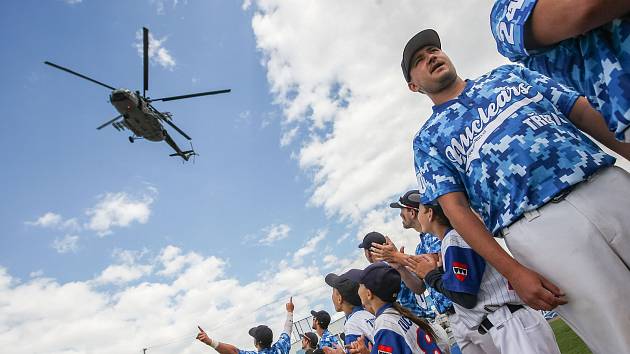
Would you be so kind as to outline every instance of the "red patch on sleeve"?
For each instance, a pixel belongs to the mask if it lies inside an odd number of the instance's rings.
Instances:
[[[380,344],[377,348],[379,354],[381,353],[386,354],[384,353],[390,354],[393,352],[393,348],[392,347]]]
[[[456,279],[462,282],[464,281],[467,276],[468,266],[467,264],[458,262],[453,262],[452,268],[455,275]]]

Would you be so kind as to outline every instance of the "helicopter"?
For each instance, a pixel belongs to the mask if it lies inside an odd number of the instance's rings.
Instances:
[[[169,134],[162,123],[167,124],[189,141],[193,139],[172,122],[172,114],[168,112],[162,112],[156,109],[151,103],[157,101],[171,101],[201,96],[221,94],[230,92],[230,89],[211,91],[175,96],[165,97],[154,99],[146,96],[149,84],[149,58],[148,54],[149,46],[149,30],[143,26],[143,92],[141,96],[139,91],[133,91],[122,88],[118,89],[84,75],[48,61],[43,63],[112,90],[108,101],[118,110],[119,115],[97,127],[97,131],[111,124],[118,131],[130,130],[133,134],[127,138],[131,144],[136,140],[141,139],[157,142],[164,141],[176,151],[168,156],[179,156],[185,161],[198,154],[192,148],[188,150],[182,150]]]

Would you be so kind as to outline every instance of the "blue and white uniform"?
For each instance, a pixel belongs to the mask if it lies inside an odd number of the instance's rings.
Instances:
[[[384,304],[376,313],[374,340],[374,345],[370,354],[414,354],[421,353],[440,354],[442,353],[434,339],[427,334],[409,319],[401,315],[393,308],[391,304]]]
[[[433,113],[415,137],[413,145],[416,171],[422,204],[433,204],[439,196],[452,192],[465,192],[473,209],[477,211],[490,231],[495,233],[520,218],[525,212],[542,206],[568,187],[583,181],[601,169],[613,165],[616,160],[605,153],[566,118],[579,96],[576,92],[538,73],[516,65],[504,65],[474,80],[467,81],[465,88],[458,97],[433,107]]]
[[[518,62],[555,80],[572,88],[586,97],[595,108],[601,112],[609,128],[618,140],[630,142],[630,79],[630,19],[617,19],[577,37],[567,39],[551,46],[535,50],[527,50],[524,42],[525,26],[533,11],[537,0],[497,0],[493,6],[490,17],[491,28],[499,53],[514,62]]]
[[[289,335],[286,333],[282,333],[279,338],[270,348],[266,348],[259,351],[247,351],[239,349],[238,353],[241,354],[288,354],[291,347],[291,343]]]
[[[329,332],[327,328],[322,334],[320,339],[318,343],[318,348],[322,349],[322,348],[326,347],[335,348],[335,344],[337,344],[341,345],[340,341],[339,341],[338,337]]]
[[[349,345],[351,343],[356,341],[360,336],[364,336],[366,342],[373,344],[374,340],[373,334],[375,317],[361,306],[355,306],[350,314],[346,316],[346,320],[344,324],[344,329],[345,337],[344,341],[345,345]]]
[[[488,348],[486,343],[478,343],[477,329],[486,317],[493,325],[485,335],[490,335],[499,353],[535,353],[560,354],[552,329],[540,312],[524,307],[512,313],[506,304],[523,306],[523,302],[500,273],[473,250],[456,231],[451,229],[446,234],[442,242],[441,250],[444,267],[442,278],[444,288],[450,291],[476,295],[477,303],[473,308],[468,309],[456,303],[454,305],[460,322],[466,326],[467,332],[473,335],[463,339],[462,350],[466,353],[489,353],[496,352],[494,348]]]

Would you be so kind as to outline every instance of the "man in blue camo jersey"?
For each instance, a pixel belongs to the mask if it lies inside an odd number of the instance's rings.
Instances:
[[[291,341],[290,336],[293,324],[293,317],[294,305],[291,297],[286,305],[287,315],[283,330],[278,341],[272,344],[273,340],[273,332],[267,325],[261,325],[251,328],[247,333],[253,337],[256,351],[250,351],[242,350],[231,344],[220,342],[209,337],[203,329],[198,326],[199,332],[196,339],[212,347],[220,354],[289,354],[291,346]]]
[[[630,352],[630,309],[623,294],[630,294],[630,217],[630,173],[613,166],[615,159],[604,153],[583,131],[626,158],[630,158],[630,145],[619,142],[610,135],[599,112],[576,92],[539,73],[517,65],[504,65],[476,79],[465,81],[459,77],[450,59],[442,50],[438,34],[432,30],[424,30],[412,37],[404,48],[401,65],[409,90],[427,95],[433,103],[433,113],[418,131],[413,143],[415,168],[422,205],[439,203],[455,229],[474,250],[506,277],[521,299],[535,309],[550,310],[557,307],[557,312],[584,340],[593,352]],[[514,259],[493,239],[493,235],[504,237]]]
[[[496,0],[490,15],[491,28],[499,53],[514,62],[518,62],[555,80],[570,87],[587,98],[594,107],[601,112],[610,130],[618,140],[630,143],[630,56],[630,1],[624,0]]]
[[[317,333],[320,337],[318,344],[318,348],[322,349],[325,347],[329,347],[334,349],[337,345],[342,345],[338,338],[327,329],[331,321],[331,317],[329,313],[323,310],[318,311],[312,310],[311,315],[313,316],[313,320],[312,327]]]

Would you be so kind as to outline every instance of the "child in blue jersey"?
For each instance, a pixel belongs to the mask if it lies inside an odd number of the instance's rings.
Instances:
[[[286,321],[279,339],[272,345],[273,337],[273,332],[267,325],[261,325],[251,328],[247,333],[253,337],[256,350],[242,350],[231,344],[220,342],[209,337],[203,329],[198,326],[200,331],[197,336],[196,339],[212,347],[220,354],[289,354],[291,347],[291,342],[290,335],[292,330],[294,305],[291,297],[289,301],[285,306],[287,313]]]
[[[492,9],[490,17],[491,30],[497,44],[498,52],[512,61],[518,62],[555,80],[570,87],[586,97],[593,106],[601,112],[610,130],[618,140],[630,142],[630,67],[630,1],[593,1],[525,0],[497,0]]]
[[[438,354],[442,353],[437,344],[431,327],[425,322],[413,315],[406,309],[400,306],[396,301],[397,293],[400,288],[401,276],[395,269],[383,262],[378,262],[372,264],[363,270],[358,278],[354,278],[360,285],[358,293],[365,308],[376,316],[374,332],[374,342],[371,352],[362,340],[358,340],[351,344],[350,354],[402,354],[423,353]]]
[[[363,308],[358,292],[359,284],[351,279],[352,275],[356,278],[362,271],[357,269],[352,269],[345,273],[340,275],[332,273],[328,274],[325,278],[325,282],[333,288],[332,295],[332,301],[337,312],[343,311],[346,317],[344,325],[344,343],[346,347],[360,337],[364,337],[366,346],[370,347],[373,343],[374,316]],[[328,353],[327,349],[323,350]]]
[[[553,331],[541,313],[523,305],[522,301],[511,288],[507,280],[473,250],[453,228],[440,207],[421,205],[417,218],[424,231],[434,234],[441,240],[441,256],[443,267],[438,267],[437,259],[425,255],[409,257],[407,262],[424,281],[454,301],[458,322],[466,327],[466,335],[459,343],[463,354],[519,353],[524,354],[560,354]],[[492,343],[477,341],[480,333],[491,338]]]
[[[504,65],[473,80],[461,80],[447,55],[442,51],[438,34],[432,30],[425,30],[413,37],[403,51],[403,73],[410,91],[426,94],[434,104],[433,113],[419,130],[413,142],[415,169],[423,205],[439,204],[456,230],[472,248],[507,279],[524,302],[535,309],[556,311],[582,338],[593,352],[630,353],[630,309],[622,294],[630,293],[630,219],[630,173],[613,166],[615,159],[600,149],[583,131],[625,157],[630,158],[630,144],[622,143],[612,137],[599,113],[578,93],[541,74],[517,65]],[[504,238],[513,258],[493,239],[493,235]]]

